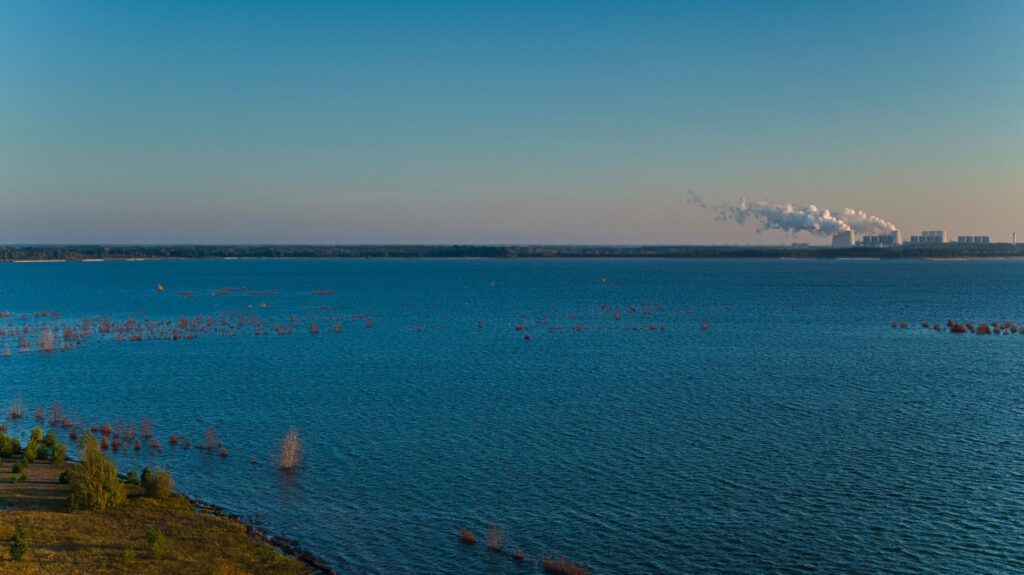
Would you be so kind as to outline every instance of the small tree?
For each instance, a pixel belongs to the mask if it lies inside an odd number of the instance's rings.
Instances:
[[[51,430],[42,438],[42,443],[49,447],[54,447],[57,443],[57,436],[55,432]]]
[[[59,442],[54,446],[52,454],[52,462],[54,465],[58,465],[62,464],[65,460],[67,455],[67,446],[64,442]]]
[[[28,444],[23,453],[23,457],[25,461],[29,463],[33,462],[37,458],[38,454],[39,443],[35,439],[31,439]]]
[[[10,555],[12,560],[19,561],[26,555],[29,545],[28,535],[23,525],[19,524],[16,527],[15,532],[12,538],[10,548]]]
[[[30,437],[30,441],[39,442],[43,440],[43,432],[41,427],[35,426],[31,431]]]
[[[82,458],[81,462],[70,470],[69,479],[71,490],[69,504],[70,510],[102,510],[124,503],[126,499],[126,489],[118,479],[116,466],[110,458],[102,454],[94,436],[90,432],[82,435],[79,447]]]
[[[144,478],[142,482],[142,486],[146,497],[160,499],[164,499],[170,496],[173,486],[173,480],[171,475],[166,469],[157,469],[146,476],[144,473]]]
[[[302,447],[298,432],[298,430],[293,428],[287,432],[281,442],[280,449],[280,459],[279,463],[281,468],[287,470],[292,470],[301,462],[302,456]]]

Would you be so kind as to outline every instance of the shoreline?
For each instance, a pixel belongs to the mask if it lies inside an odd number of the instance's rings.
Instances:
[[[243,572],[338,575],[324,560],[306,549],[297,540],[268,534],[255,525],[221,507],[174,490],[162,498],[146,497],[139,485],[127,482],[127,473],[118,473],[118,478],[129,494],[125,502],[106,510],[68,511],[69,486],[59,481],[59,474],[81,463],[70,458],[56,465],[41,458],[23,468],[27,476],[18,481],[6,477],[8,469],[0,469],[0,530],[7,534],[20,524],[28,529],[31,546],[28,557],[20,563],[31,572],[81,572],[83,561],[88,571],[100,573],[134,571],[142,573],[194,572],[198,554],[205,554],[215,572],[236,573],[240,567]],[[170,552],[149,556],[140,543],[142,530],[158,526],[170,543]],[[11,561],[4,556],[0,560],[0,571],[6,572],[6,564]],[[4,458],[4,467],[16,458]]]
[[[248,535],[278,550],[284,555],[297,560],[305,565],[314,573],[318,573],[322,575],[340,575],[340,573],[327,566],[323,559],[302,547],[301,543],[296,540],[287,537],[271,535],[262,530],[254,524],[235,514],[221,507],[177,491],[173,492],[188,500],[198,511],[236,522],[244,527]]]

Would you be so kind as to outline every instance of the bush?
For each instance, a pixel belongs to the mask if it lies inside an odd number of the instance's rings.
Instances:
[[[43,437],[42,442],[45,445],[49,447],[54,447],[57,443],[57,436],[55,432],[51,430]]]
[[[124,503],[126,499],[126,488],[118,479],[116,466],[110,458],[102,454],[94,436],[90,432],[82,435],[79,448],[83,460],[70,470],[69,479],[71,490],[69,504],[70,510],[102,510]]]
[[[14,464],[11,471],[13,474],[17,474],[21,473],[24,469],[26,465],[23,461],[19,461]]]
[[[127,474],[126,483],[133,485],[139,485],[139,480],[137,472],[133,469]]]
[[[56,444],[53,448],[51,459],[52,463],[56,465],[60,465],[65,461],[67,454],[67,445],[62,442]]]
[[[61,484],[69,484],[70,480],[70,470],[65,470],[59,475],[58,482]]]
[[[30,436],[30,441],[39,442],[43,441],[43,433],[41,428],[37,426],[32,429]]]
[[[26,554],[28,550],[29,544],[28,536],[24,526],[19,524],[16,527],[14,536],[12,538],[10,548],[10,555],[11,559],[17,561],[22,559]]]
[[[142,471],[140,483],[143,485],[147,484],[150,480],[152,475],[151,469],[147,466]]]
[[[148,478],[143,480],[142,485],[146,497],[161,499],[167,498],[170,495],[173,488],[173,480],[170,473],[166,470],[158,469],[149,474]]]
[[[155,558],[161,557],[166,549],[167,540],[163,533],[158,529],[154,527],[150,527],[145,531],[147,545],[146,543],[147,550]]]
[[[5,434],[0,434],[0,457],[11,457],[15,454],[14,441],[11,437]]]
[[[33,462],[37,458],[39,445],[35,439],[32,439],[24,450],[23,455],[25,461],[29,463]]]

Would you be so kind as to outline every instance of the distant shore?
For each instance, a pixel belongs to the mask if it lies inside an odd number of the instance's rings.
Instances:
[[[134,261],[184,259],[266,259],[289,258],[361,259],[468,258],[509,259],[575,258],[663,258],[668,259],[711,258],[816,259],[967,259],[1024,257],[1024,246],[1005,243],[981,244],[908,245],[886,248],[835,248],[824,246],[754,246],[662,245],[640,246],[590,245],[256,245],[14,245],[0,246],[0,262],[15,263]]]

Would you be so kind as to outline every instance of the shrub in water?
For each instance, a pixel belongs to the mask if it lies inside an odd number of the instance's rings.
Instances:
[[[488,544],[488,548],[492,551],[497,552],[501,552],[503,548],[503,532],[500,526],[496,524],[492,524],[489,529]]]
[[[161,499],[167,498],[170,495],[173,488],[173,480],[170,473],[166,470],[162,469],[157,469],[150,474],[147,480],[142,482],[144,493],[146,497]]]
[[[160,530],[154,527],[149,527],[145,532],[147,544],[147,549],[153,557],[158,558],[162,556],[166,548],[167,541],[165,536]]]
[[[124,503],[126,496],[125,486],[118,480],[116,466],[110,458],[102,454],[95,438],[90,434],[84,434],[79,446],[79,450],[82,457],[81,462],[70,470],[69,481],[71,492],[69,506],[71,510],[102,510]]]
[[[280,465],[282,469],[288,470],[292,470],[301,462],[302,456],[302,449],[301,442],[299,438],[298,430],[293,428],[287,432],[281,442],[280,449]]]
[[[16,527],[14,536],[12,538],[10,548],[10,553],[11,559],[17,561],[22,559],[28,551],[29,542],[26,530],[23,526],[19,524]]]

